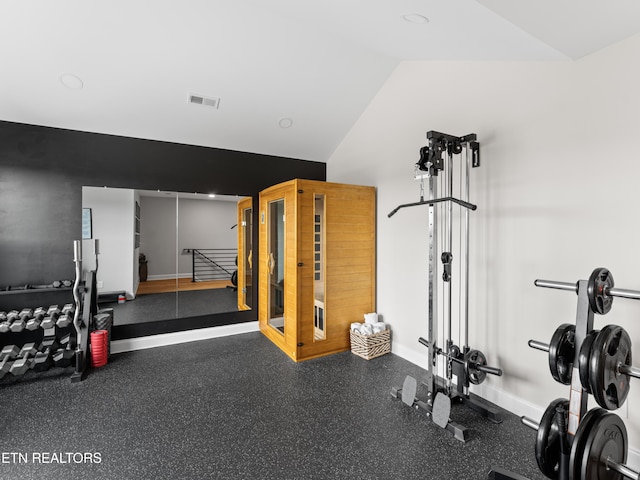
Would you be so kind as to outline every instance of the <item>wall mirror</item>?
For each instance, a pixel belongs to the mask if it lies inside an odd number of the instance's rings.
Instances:
[[[101,307],[113,307],[116,326],[201,316],[250,309],[250,302],[239,305],[238,288],[238,211],[239,196],[137,190],[85,186],[82,190],[82,207],[91,211],[92,237],[100,240],[100,250],[97,280]],[[243,243],[240,250],[249,253],[252,246]],[[250,287],[245,280],[241,288]],[[85,263],[94,260],[86,258]]]

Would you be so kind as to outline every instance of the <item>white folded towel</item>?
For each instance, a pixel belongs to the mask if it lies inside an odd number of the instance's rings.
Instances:
[[[378,322],[378,314],[374,312],[375,313],[368,313],[364,314],[365,324],[373,324]]]
[[[364,324],[360,329],[360,333],[364,335],[372,335],[373,333],[373,329],[371,324]]]
[[[353,322],[350,327],[351,331],[360,332],[360,329],[362,325],[362,323],[357,322]]]
[[[386,324],[383,322],[378,322],[373,324],[372,325],[373,334],[380,333],[386,330]]]

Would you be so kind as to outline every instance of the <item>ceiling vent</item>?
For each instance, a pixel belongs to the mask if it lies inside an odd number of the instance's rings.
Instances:
[[[219,105],[220,99],[215,97],[207,97],[199,95],[193,94],[189,94],[189,102],[193,104],[201,105],[210,107],[218,109]]]

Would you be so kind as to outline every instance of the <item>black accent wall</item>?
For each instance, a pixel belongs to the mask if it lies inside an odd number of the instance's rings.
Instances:
[[[326,180],[326,164],[316,162],[212,148],[68,130],[0,121],[0,288],[8,285],[43,284],[74,277],[73,240],[81,239],[82,186],[104,186],[137,189],[230,194],[252,195],[257,206],[257,193],[268,186],[295,178]],[[17,308],[3,306],[10,296],[0,294],[0,308]],[[245,318],[247,312],[238,312],[238,318]],[[254,221],[257,226],[257,209],[254,209]]]

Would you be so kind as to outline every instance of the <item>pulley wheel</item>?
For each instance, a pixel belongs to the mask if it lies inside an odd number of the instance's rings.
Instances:
[[[464,366],[469,382],[475,385],[481,384],[485,380],[487,373],[477,369],[478,366],[483,366],[487,364],[486,358],[481,351],[472,349],[467,353]]]
[[[589,367],[589,383],[591,391],[597,403],[603,408],[610,410],[618,409],[625,401],[630,389],[630,375],[619,372],[619,365],[631,365],[632,358],[630,337],[622,327],[615,325],[607,325],[598,333],[593,342],[591,349]]]
[[[535,453],[537,463],[542,473],[547,477],[555,480],[559,479],[560,474],[559,470],[560,458],[560,447],[562,439],[558,429],[556,418],[556,407],[560,405],[564,406],[568,417],[569,401],[563,398],[558,398],[550,403],[544,413],[540,422],[536,438]]]
[[[572,447],[570,463],[570,479],[591,480],[614,479],[618,480],[624,478],[620,473],[608,468],[606,462],[608,457],[611,461],[621,464],[626,463],[628,447],[628,438],[626,428],[623,421],[618,416],[603,409],[596,408],[588,412],[579,426]]]
[[[612,306],[613,297],[607,293],[609,289],[614,287],[614,281],[611,273],[605,268],[598,268],[593,271],[589,279],[587,286],[587,291],[590,307],[593,312],[603,315],[609,312]]]
[[[555,331],[549,344],[549,365],[550,371],[554,379],[559,382],[566,385],[571,384],[572,373],[575,350],[575,325],[571,324],[562,324]]]
[[[593,330],[587,334],[587,335],[581,346],[579,354],[579,372],[581,384],[583,388],[587,393],[592,394],[589,381],[590,356],[592,344],[599,331],[600,330]]]
[[[451,358],[458,359],[460,356],[460,348],[456,345],[451,345],[449,348],[449,354]]]

